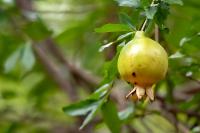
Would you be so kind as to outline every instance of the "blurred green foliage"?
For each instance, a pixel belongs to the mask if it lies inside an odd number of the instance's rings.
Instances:
[[[79,128],[73,125],[81,126],[73,116],[86,116],[85,119],[81,119],[82,128],[87,128],[87,124],[96,118],[103,118],[97,124],[93,125],[93,132],[111,132],[115,133],[122,132],[161,133],[177,132],[177,127],[182,126],[191,132],[196,133],[200,132],[200,107],[199,103],[200,81],[200,16],[199,12],[200,0],[161,0],[157,1],[154,7],[150,6],[151,0],[55,0],[48,0],[44,1],[40,0],[32,1],[33,10],[23,12],[14,0],[0,0],[0,110],[0,132],[5,133],[40,133],[51,132],[56,133],[69,132],[74,127]],[[160,42],[167,51],[169,55],[169,70],[166,79],[158,83],[155,88],[157,96],[161,96],[161,102],[158,100],[151,104],[145,104],[142,102],[134,103],[125,100],[123,92],[119,98],[114,100],[113,96],[122,91],[127,93],[131,87],[126,83],[118,80],[119,78],[116,66],[118,54],[125,43],[129,41],[134,34],[135,30],[140,28],[146,17],[149,19],[146,29],[148,36],[153,38],[154,30],[154,24],[157,23],[160,30]],[[60,48],[69,62],[86,70],[90,73],[101,78],[101,83],[95,87],[88,87],[87,85],[75,84],[80,102],[79,100],[72,104],[69,96],[57,83],[42,63],[32,46],[35,43],[39,45],[48,38],[52,38],[55,42],[56,46]],[[74,79],[64,72],[68,70],[63,64],[55,61],[58,68],[66,79],[66,81],[75,82]],[[50,62],[55,60],[46,52],[42,52],[49,57]],[[123,102],[123,108],[118,104],[120,100]],[[159,104],[163,104],[162,108],[156,109]]]

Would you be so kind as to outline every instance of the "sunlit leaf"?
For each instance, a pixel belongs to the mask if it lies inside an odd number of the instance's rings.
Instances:
[[[31,70],[35,63],[35,56],[34,56],[32,48],[30,43],[27,43],[27,45],[26,43],[22,53],[22,59],[21,60],[22,64],[26,71],[27,71]]]
[[[101,52],[105,49],[111,46],[111,44],[112,46],[114,42],[110,42],[110,43],[104,45],[100,47],[99,52]]]
[[[100,109],[104,102],[104,99],[99,100],[96,104],[96,106],[94,106],[94,107],[91,111],[87,116],[83,122],[80,128],[81,129],[83,129],[95,116],[95,115],[99,109]]]
[[[169,58],[173,59],[176,58],[181,58],[185,56],[186,55],[184,55],[179,51],[177,51],[177,52],[169,56]]]
[[[123,34],[118,37],[117,40],[114,41],[104,45],[99,48],[99,52],[101,52],[107,48],[115,44],[116,43],[124,40],[132,35],[133,35],[134,32],[130,32]],[[121,42],[120,46],[122,44]]]
[[[4,69],[6,73],[10,72],[11,70],[15,68],[16,65],[20,58],[22,50],[21,47],[17,49],[14,53],[10,55],[10,58],[9,56],[4,65]]]
[[[67,114],[73,116],[86,115],[87,113],[95,108],[96,108],[96,107],[98,103],[96,100],[92,100],[88,99],[88,100],[77,102],[79,103],[75,103],[67,106],[63,108],[63,111]]]
[[[133,35],[134,32],[128,32],[128,33],[120,35],[117,39],[117,40],[121,40],[132,35]]]
[[[96,27],[95,32],[102,32],[100,33],[105,32],[118,32],[127,31],[131,31],[131,29],[129,28],[130,27],[124,24],[107,24],[105,25],[101,26],[103,27],[97,28]]]
[[[134,110],[133,109],[133,105],[129,105],[127,108],[122,111],[118,113],[120,120],[124,121],[125,120],[126,120],[132,115]]]
[[[181,0],[161,0],[169,4],[174,4],[183,5],[183,1]]]
[[[119,6],[132,7],[139,7],[140,5],[140,1],[138,0],[114,0],[118,2]]]
[[[89,96],[89,99],[96,99],[97,100],[103,97],[104,95],[105,97],[105,95],[110,87],[111,87],[111,84],[109,83],[107,84],[105,84],[103,85],[93,93]]]

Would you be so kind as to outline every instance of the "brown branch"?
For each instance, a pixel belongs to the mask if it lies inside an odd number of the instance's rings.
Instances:
[[[24,11],[29,11],[33,10],[32,1],[30,0],[15,0],[15,2],[17,6],[17,8],[18,6],[21,11],[22,9],[22,13]]]
[[[71,64],[64,56],[61,51],[57,46],[54,41],[50,38],[49,38],[46,43],[48,47],[51,52],[57,59],[58,60],[65,65],[74,76],[74,78],[78,78],[82,80],[87,84],[93,87],[99,84],[100,78],[95,76],[88,73],[84,70],[76,67],[76,66]]]
[[[72,101],[77,100],[77,97],[75,89],[70,82],[71,81],[67,81],[63,75],[64,74],[60,71],[59,70],[55,64],[54,64],[46,53],[44,49],[43,49],[41,44],[37,44],[35,43],[32,45],[36,53],[44,66],[48,72],[48,73],[55,81],[66,93],[67,94],[68,94],[71,100]]]
[[[199,93],[200,91],[200,87],[196,88],[194,88],[190,90],[189,89],[184,91],[183,89],[183,93],[188,94],[190,95]]]

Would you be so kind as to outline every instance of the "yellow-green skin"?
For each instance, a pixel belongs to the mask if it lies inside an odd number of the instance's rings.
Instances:
[[[121,76],[121,78],[131,83],[144,88],[150,87],[157,82],[165,77],[168,67],[168,57],[166,52],[162,46],[160,44],[153,40],[145,36],[143,31],[137,31],[135,35],[134,39],[127,43],[122,49],[118,59],[118,70]]]

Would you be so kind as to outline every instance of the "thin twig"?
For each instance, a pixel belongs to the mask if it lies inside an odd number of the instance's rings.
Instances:
[[[154,29],[155,35],[155,41],[159,42],[159,35],[160,37],[159,32],[159,28],[157,24],[155,24],[155,31]]]
[[[148,19],[146,18],[141,28],[141,31],[144,31],[148,21]]]

